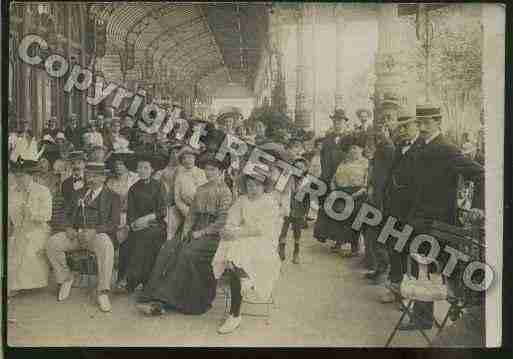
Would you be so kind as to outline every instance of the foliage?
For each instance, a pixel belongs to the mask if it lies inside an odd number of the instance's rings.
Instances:
[[[305,130],[296,126],[292,121],[285,113],[265,104],[264,106],[254,108],[246,123],[249,128],[259,121],[263,123],[266,127],[266,136],[272,139],[276,137],[280,137],[283,132],[284,132],[293,137],[300,138],[301,140],[308,141],[314,137],[314,131],[305,131]]]
[[[454,4],[430,12],[430,18],[434,26],[434,30],[430,55],[431,80],[430,93],[440,100],[450,132],[454,133],[455,138],[460,138],[462,133],[470,127],[477,127],[481,103],[482,56],[481,58],[482,44],[481,28],[479,12],[472,13],[475,9],[467,4]],[[426,51],[421,41],[417,41],[417,46],[412,54],[416,66],[419,82],[425,82]],[[409,20],[411,26],[415,26],[415,20],[413,16]]]

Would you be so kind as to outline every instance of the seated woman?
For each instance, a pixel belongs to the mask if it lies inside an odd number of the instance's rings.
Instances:
[[[179,162],[177,156],[181,147],[181,144],[174,144],[169,151],[169,157],[167,166],[163,169],[156,172],[153,176],[154,179],[161,181],[166,189],[167,197],[168,214],[167,215],[167,240],[175,239],[178,229],[182,222],[181,220],[182,216],[178,211],[175,200],[175,180],[179,171],[182,167]]]
[[[181,166],[175,177],[174,192],[176,209],[173,213],[173,224],[175,228],[175,233],[182,225],[189,212],[189,210],[195,196],[198,187],[205,184],[206,180],[204,171],[196,166],[196,157],[199,152],[190,147],[185,145],[177,154],[178,161]]]
[[[339,165],[331,183],[331,189],[343,191],[352,196],[355,202],[353,214],[346,220],[337,222],[337,240],[332,250],[336,251],[340,248],[343,242],[349,242],[351,245],[351,254],[348,256],[354,256],[358,255],[359,247],[359,233],[351,228],[355,216],[358,212],[365,194],[366,190],[368,167],[368,160],[362,154],[363,151],[361,147],[352,144],[349,148],[347,156]],[[337,208],[337,203],[346,203],[343,201],[335,202],[334,209],[337,212],[342,212],[344,208]]]
[[[12,192],[8,195],[9,222],[12,226],[8,241],[8,293],[11,297],[19,290],[47,287],[48,281],[49,267],[44,250],[50,234],[50,229],[47,223],[51,219],[52,211],[52,199],[49,189],[33,180],[33,173],[39,169],[36,160],[25,160],[15,164],[12,168],[15,178],[15,185],[11,186]]]
[[[108,178],[106,183],[107,187],[120,196],[120,225],[121,229],[117,232],[116,240],[119,245],[119,258],[117,284],[117,288],[126,288],[127,283],[126,278],[129,251],[127,238],[128,236],[127,226],[128,194],[129,189],[139,180],[138,174],[127,169],[134,160],[134,156],[130,153],[124,152],[120,153],[114,152],[109,158],[107,162],[107,166],[115,175]]]
[[[213,156],[205,162],[205,171],[208,182],[198,188],[184,226],[182,240],[167,241],[161,248],[150,279],[141,297],[137,306],[144,314],[157,315],[163,314],[165,308],[172,308],[186,314],[202,314],[209,310],[212,302],[215,298],[217,282],[212,271],[211,261],[216,252],[231,203],[231,193],[224,181],[221,170],[222,164]]]
[[[127,291],[131,292],[135,290],[139,284],[146,285],[160,249],[166,238],[167,231],[165,220],[167,214],[166,193],[164,185],[151,177],[153,170],[159,165],[156,158],[142,153],[138,158],[137,169],[139,180],[128,189],[127,202],[127,224],[129,228],[128,241]]]
[[[230,314],[222,326],[217,331],[222,334],[231,332],[239,326],[241,321],[240,308],[241,310],[242,297],[248,294],[255,294],[260,299],[265,300],[269,299],[275,283],[279,276],[281,264],[277,249],[282,222],[277,205],[271,194],[265,193],[265,184],[245,174],[242,179],[248,194],[240,196],[229,211],[224,233],[212,263],[214,274],[217,279],[228,269],[230,277],[231,300]]]

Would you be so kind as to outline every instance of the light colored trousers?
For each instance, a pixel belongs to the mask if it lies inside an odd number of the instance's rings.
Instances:
[[[94,240],[88,241],[85,249],[95,253],[98,267],[98,282],[97,291],[110,290],[114,261],[114,247],[108,235],[104,233],[99,233]],[[65,232],[60,232],[50,237],[47,244],[47,255],[55,274],[57,283],[61,284],[72,277],[72,275],[66,261],[66,252],[79,249],[79,244],[78,240],[70,240],[67,236]]]

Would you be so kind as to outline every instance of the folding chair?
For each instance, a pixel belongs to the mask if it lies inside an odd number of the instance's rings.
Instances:
[[[385,347],[389,346],[396,334],[406,315],[413,321],[423,319],[416,316],[412,309],[413,304],[417,301],[431,302],[442,301],[448,301],[450,297],[447,290],[442,289],[446,284],[445,278],[442,275],[442,283],[434,284],[430,284],[432,280],[428,270],[429,263],[426,262],[424,257],[417,254],[411,254],[407,260],[407,279],[403,280],[400,290],[391,289],[394,295],[399,299],[400,309],[402,313],[398,321],[386,342]],[[419,267],[419,271],[418,280],[414,280],[411,270],[411,260],[416,260]],[[441,324],[433,317],[433,323],[438,329],[438,333],[442,330],[447,322],[449,315],[447,314]],[[432,341],[423,329],[418,328],[418,330],[430,346]],[[406,284],[408,280],[412,281],[410,286]],[[403,300],[408,301],[405,306]],[[435,260],[435,263],[439,269],[438,265]]]

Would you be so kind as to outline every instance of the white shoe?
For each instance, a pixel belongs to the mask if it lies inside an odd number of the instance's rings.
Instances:
[[[63,301],[69,297],[72,286],[74,281],[73,277],[70,279],[61,284],[58,297],[58,301]]]
[[[101,294],[99,295],[98,296],[98,303],[100,307],[100,309],[104,312],[110,312],[111,310],[111,304],[109,299],[108,294]]]
[[[239,327],[242,317],[240,314],[238,317],[235,317],[230,314],[224,323],[218,328],[217,332],[220,334],[227,334],[232,332]]]

